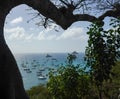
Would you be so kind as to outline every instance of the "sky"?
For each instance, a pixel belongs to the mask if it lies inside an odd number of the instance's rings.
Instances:
[[[71,52],[75,51],[80,52],[85,52],[85,48],[87,45],[88,35],[86,34],[87,30],[87,27],[91,24],[88,22],[77,22],[73,24],[66,30],[64,30],[60,27],[55,24],[52,24],[51,27],[46,28],[46,30],[43,26],[39,26],[35,24],[40,21],[38,20],[40,19],[31,20],[28,24],[28,22],[32,17],[33,19],[33,14],[30,13],[34,13],[37,11],[29,10],[27,9],[31,9],[28,6],[24,5],[20,5],[20,6],[13,8],[10,12],[6,18],[5,27],[4,26],[5,38],[7,43],[9,47],[13,53],[54,53],[67,52]],[[59,31],[55,31],[54,27],[57,27],[57,30],[59,30]]]

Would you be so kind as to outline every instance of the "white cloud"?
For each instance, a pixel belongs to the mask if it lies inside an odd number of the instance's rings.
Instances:
[[[71,39],[77,39],[84,40],[88,39],[88,35],[87,37],[85,30],[84,32],[84,28],[78,27],[72,27],[74,28],[70,28],[66,30],[62,33],[60,35],[60,32],[58,36],[58,33],[49,32],[53,29],[47,29],[40,32],[36,38],[36,39],[41,40],[56,40]]]
[[[84,28],[78,27],[72,27],[74,28],[70,28],[64,31],[57,39],[57,40],[66,39],[87,39],[87,36],[84,30]]]
[[[41,32],[40,32],[36,38],[39,40],[45,40],[45,35],[43,31]]]
[[[51,35],[47,37],[47,40],[52,40],[56,39],[57,35]]]
[[[31,34],[25,37],[26,40],[31,40],[33,38],[34,34]]]
[[[23,18],[21,17],[19,17],[14,19],[9,23],[14,24],[16,24],[22,22],[23,20]]]
[[[13,28],[5,28],[5,32],[9,34],[15,32],[19,32],[20,31],[25,32],[24,28],[22,27],[18,27],[20,26]]]
[[[5,33],[5,37],[10,40],[24,40],[29,41],[33,39],[34,39],[34,34],[33,33],[29,33],[29,31],[27,31],[22,27],[21,27],[17,26],[19,27],[10,28],[6,28],[4,29]],[[27,32],[28,32],[28,33],[27,34]]]
[[[37,37],[35,37],[39,40],[51,40],[55,38],[56,36],[57,35],[50,33],[52,34],[48,33],[51,32],[54,28],[55,25],[53,23],[50,28],[49,26],[47,29],[45,29],[39,33]]]
[[[25,29],[21,27],[17,27],[15,28],[5,29],[5,33],[7,34],[9,40],[10,39],[22,39],[25,35]]]
[[[53,31],[53,28],[49,28],[45,29],[42,31],[38,33],[38,34],[37,36],[35,32],[35,34],[33,33],[29,33],[29,31],[27,31],[22,27],[14,27],[16,28],[5,29],[6,35],[7,33],[7,38],[11,40],[15,39],[20,40],[24,40],[28,41],[33,40],[64,40],[68,39],[66,40],[73,39],[71,40],[75,39],[73,40],[79,40],[83,41],[88,39],[88,35],[87,37],[86,32],[84,29],[85,28],[79,27],[73,27],[66,30],[60,33],[56,32]],[[33,27],[32,29],[34,29]]]

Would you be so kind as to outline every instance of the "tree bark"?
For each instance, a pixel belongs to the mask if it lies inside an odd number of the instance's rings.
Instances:
[[[4,24],[6,16],[8,11],[6,10],[7,11],[3,10],[5,11],[0,11],[1,12],[0,15],[0,80],[1,78],[0,83],[0,94],[1,98],[6,99],[29,99],[24,89],[23,83],[21,75],[17,66],[17,64],[14,58],[14,57],[8,47],[5,41],[4,36]]]
[[[103,86],[102,85],[98,85],[99,97],[99,99],[103,99]]]

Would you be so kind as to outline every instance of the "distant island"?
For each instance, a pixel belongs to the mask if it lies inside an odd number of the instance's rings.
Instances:
[[[52,56],[48,54],[47,53],[46,58],[51,57],[52,57]]]
[[[73,50],[72,54],[78,54],[78,52],[74,51]]]

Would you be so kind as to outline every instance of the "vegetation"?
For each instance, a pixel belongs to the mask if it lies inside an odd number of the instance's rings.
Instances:
[[[31,88],[31,89],[27,91],[28,95],[29,95],[30,99],[52,99],[51,96],[48,91],[46,87],[42,85],[37,86]]]
[[[63,74],[68,74],[68,75],[61,75],[57,72],[60,75],[55,75],[55,73],[52,78],[49,80],[48,85],[47,87],[42,85],[34,87],[27,91],[27,92],[30,97],[30,99],[98,99],[98,92],[96,87],[94,83],[92,81],[91,83],[90,75],[87,73],[83,71],[79,71],[82,70],[77,68],[79,67],[75,67],[71,66],[72,67],[66,66],[68,67],[65,67],[63,72],[65,73]],[[117,99],[119,93],[120,81],[120,62],[117,62],[116,64],[111,71],[112,71],[114,75],[111,75],[111,80],[107,81],[108,82],[103,82],[104,97],[104,99]],[[69,86],[71,85],[71,81],[70,79],[66,79],[69,77],[66,77],[70,74],[72,74],[71,72],[72,71],[76,72],[74,75],[74,78],[76,73],[78,75],[79,75],[78,79],[75,81],[79,84],[75,85],[73,82],[72,85],[74,86]],[[62,76],[65,76],[66,78],[65,80],[63,80]],[[72,95],[72,97],[70,97],[70,92]],[[64,67],[61,67],[61,71],[63,68]],[[70,75],[72,78],[73,76],[73,74],[72,76]],[[77,95],[77,97],[75,96],[73,95]],[[68,73],[65,72],[66,70]],[[76,91],[76,93],[73,92]],[[59,69],[58,71],[60,71]],[[64,93],[64,97],[63,95]],[[72,90],[74,91],[71,91]],[[71,93],[72,92],[74,93]],[[72,98],[73,97],[75,98]]]
[[[86,56],[85,58],[87,62],[87,67],[83,68],[80,67],[80,65],[73,65],[73,61],[77,58],[75,54],[68,54],[67,58],[68,62],[65,66],[61,66],[57,71],[58,72],[51,71],[49,74],[49,80],[47,84],[47,87],[34,88],[28,91],[29,96],[30,94],[31,99],[38,99],[34,97],[45,97],[41,99],[45,99],[93,99],[117,99],[119,94],[120,82],[120,60],[119,62],[120,54],[120,20],[118,19],[112,19],[110,25],[113,28],[106,30],[104,30],[101,26],[94,24],[91,25],[88,32],[89,38],[88,42],[88,46],[86,49]],[[89,71],[85,70],[87,69],[89,68]]]
[[[85,94],[88,93],[89,87],[89,83],[88,83],[90,78],[89,77],[83,70],[79,68],[79,64],[78,66],[75,66],[72,64],[74,59],[75,59],[75,55],[71,54],[68,54],[67,60],[68,58],[68,64],[64,65],[66,66],[61,66],[58,70],[56,74],[55,73],[51,71],[49,75],[49,80],[47,86],[47,87],[49,91],[53,97],[53,99],[82,99],[82,97],[85,97]]]
[[[102,28],[101,26],[94,24],[92,24],[87,33],[89,35],[88,46],[86,49],[86,58],[87,64],[90,68],[90,71],[92,78],[94,81],[96,85],[99,92],[99,98],[102,99],[103,87],[103,82],[108,80],[109,79],[110,79],[111,70],[112,68],[115,64],[117,60],[120,56],[120,25],[120,20],[118,19],[112,19],[110,25],[113,27],[107,30],[107,31]]]

